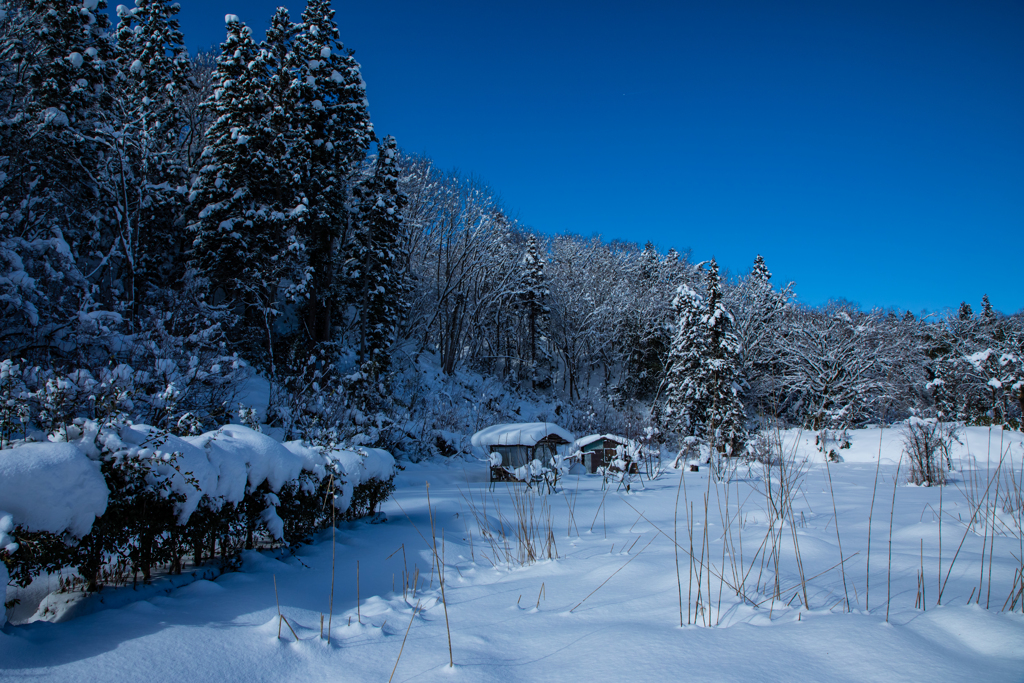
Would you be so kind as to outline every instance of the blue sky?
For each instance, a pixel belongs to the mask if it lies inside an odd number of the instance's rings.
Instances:
[[[393,134],[406,151],[426,153],[440,165],[478,176],[496,190],[519,221],[548,233],[575,232],[692,250],[694,260],[717,257],[723,267],[741,273],[762,252],[776,280],[794,280],[800,300],[813,305],[843,297],[863,305],[938,310],[989,294],[996,308],[1010,314],[1024,305],[1024,2],[1004,0],[905,2],[586,2],[394,2],[334,3],[343,40],[363,65],[372,118],[379,134]],[[276,3],[263,0],[182,0],[181,23],[191,50],[222,41],[224,13],[238,13],[261,36]],[[305,4],[288,5],[297,20]]]

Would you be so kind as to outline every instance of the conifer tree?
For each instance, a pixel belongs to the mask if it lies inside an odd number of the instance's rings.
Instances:
[[[706,283],[706,306],[704,321],[707,330],[708,376],[710,403],[706,417],[707,437],[720,452],[727,455],[737,455],[745,444],[746,438],[745,422],[742,403],[739,398],[741,348],[733,332],[734,318],[724,305],[721,282],[716,261],[712,259],[708,267]]]
[[[999,323],[999,317],[991,303],[987,293],[982,296],[982,311],[979,317],[978,324],[979,329],[978,333],[982,338],[982,343],[987,344],[995,344],[1000,345],[1005,339],[1005,333],[1002,327]]]
[[[384,409],[389,395],[388,386],[392,347],[396,340],[399,326],[408,309],[407,259],[402,211],[407,201],[398,188],[398,152],[395,139],[388,135],[379,143],[377,159],[373,174],[355,191],[359,210],[353,255],[356,262],[349,270],[358,314],[358,370],[346,378],[349,405],[348,420],[355,433],[349,436],[357,443],[376,444],[380,438],[380,431],[390,420]]]
[[[984,294],[982,298],[982,317],[987,320],[994,321],[996,316],[992,305],[987,294]]]
[[[314,341],[331,341],[333,321],[341,315],[346,294],[341,270],[346,256],[344,250],[353,238],[354,209],[350,201],[353,180],[370,144],[375,138],[370,120],[360,67],[350,50],[345,49],[328,0],[310,0],[302,16],[301,28],[295,39],[298,101],[292,117],[295,126],[301,128],[306,147],[295,151],[296,156],[304,156],[303,181],[308,207],[301,233],[312,269],[305,314],[306,329]]]
[[[536,348],[538,321],[546,312],[547,308],[544,302],[546,291],[544,283],[544,260],[540,252],[536,236],[531,234],[528,239],[526,250],[522,258],[521,271],[520,302],[527,314],[529,323],[530,362],[536,362]]]
[[[402,210],[407,200],[398,191],[398,151],[394,137],[387,136],[378,144],[378,154],[374,173],[358,191],[360,202],[358,247],[356,252],[360,265],[358,273],[360,330],[359,356],[362,371],[372,383],[389,371],[391,347],[395,342],[399,325],[406,312],[408,288],[405,264],[407,257],[403,250],[404,239]]]
[[[4,107],[0,138],[3,144],[0,207],[8,216],[3,223],[25,234],[48,235],[57,229],[85,258],[89,247],[82,241],[96,230],[102,201],[98,175],[100,150],[93,135],[103,109],[110,106],[113,54],[105,3],[94,0],[34,0],[5,6],[5,27],[17,28],[2,38]]]
[[[267,103],[266,120],[264,126],[275,172],[276,185],[274,191],[276,204],[289,210],[286,220],[288,233],[300,241],[310,210],[310,196],[305,193],[310,145],[309,131],[301,125],[299,87],[297,67],[299,57],[296,51],[296,38],[302,26],[291,21],[289,10],[280,6],[273,15],[261,48],[265,54],[268,67]],[[303,264],[297,249],[292,248],[287,259],[288,265],[284,270],[299,272]],[[305,291],[303,287],[304,278],[300,277],[287,296],[292,299]]]
[[[639,275],[644,280],[651,280],[657,277],[659,268],[659,259],[657,250],[653,242],[648,241],[640,255]]]
[[[181,277],[181,258],[185,245],[183,228],[177,224],[184,211],[189,168],[177,150],[186,128],[179,103],[187,88],[188,60],[177,18],[180,6],[165,0],[138,0],[134,9],[118,6],[119,24],[117,28],[118,107],[111,122],[109,147],[117,158],[115,178],[120,240],[125,256],[124,276],[128,311],[132,313],[148,289],[173,286]]]
[[[751,272],[751,280],[760,284],[762,287],[769,282],[772,276],[765,263],[763,256],[759,254],[755,257],[755,262]]]
[[[672,304],[676,315],[675,328],[669,353],[665,389],[663,393],[664,407],[661,411],[661,418],[665,427],[669,430],[689,436],[699,434],[701,418],[709,401],[707,389],[700,380],[703,361],[707,355],[706,340],[702,323],[704,304],[703,298],[687,284],[680,285]]]
[[[295,236],[294,222],[306,209],[287,191],[295,185],[285,160],[287,139],[273,125],[287,117],[275,116],[271,97],[276,65],[271,51],[257,47],[250,30],[235,15],[227,15],[227,35],[217,67],[218,86],[208,104],[217,118],[207,134],[207,146],[200,161],[203,165],[190,197],[196,216],[190,227],[193,233],[193,263],[215,304],[223,297],[242,318],[235,337],[251,354],[273,368],[273,320],[278,314],[278,287],[294,261],[293,254],[301,248]]]
[[[775,393],[775,379],[781,371],[777,364],[777,352],[780,333],[784,324],[783,315],[791,296],[791,284],[779,290],[774,289],[771,280],[772,275],[762,256],[757,255],[751,273],[730,294],[730,308],[736,313],[733,330],[742,350],[742,382],[744,386],[744,399],[770,412],[778,409]]]
[[[687,285],[681,286],[673,303],[677,316],[675,333],[669,355],[669,366],[662,418],[668,428],[686,435],[697,437],[725,456],[738,454],[745,442],[745,431],[743,407],[738,395],[740,374],[740,349],[732,330],[733,318],[724,306],[717,262],[711,260],[705,275],[706,296],[702,297]]]
[[[105,3],[98,0],[27,0],[5,4],[0,29],[0,296],[12,314],[3,324],[6,340],[21,339],[31,331],[61,329],[79,310],[93,306],[93,283],[105,276],[115,219],[104,173],[104,149],[96,130],[103,125],[102,112],[110,107],[113,55]],[[5,276],[13,270],[29,276],[11,279]],[[92,283],[83,273],[95,274]]]

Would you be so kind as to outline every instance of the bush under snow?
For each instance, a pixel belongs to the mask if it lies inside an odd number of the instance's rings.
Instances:
[[[0,558],[18,583],[63,567],[76,567],[90,589],[98,585],[101,566],[118,557],[147,580],[152,566],[165,563],[179,572],[186,553],[196,564],[214,556],[218,546],[222,559],[259,543],[299,543],[334,519],[353,515],[353,498],[370,502],[360,511],[371,512],[390,489],[396,462],[388,452],[378,449],[322,448],[295,441],[283,444],[249,427],[230,424],[194,437],[179,437],[157,428],[116,419],[105,422],[77,418],[59,434],[68,441],[17,444],[0,452],[0,522]],[[19,538],[32,539],[32,553],[19,552]],[[323,503],[333,500],[334,513]]]

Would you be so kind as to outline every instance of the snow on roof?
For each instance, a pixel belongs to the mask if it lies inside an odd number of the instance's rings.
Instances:
[[[609,434],[594,434],[577,439],[574,444],[577,448],[581,449],[597,441],[604,440],[611,440],[618,444],[626,445],[630,444],[630,440],[621,436]]]
[[[532,447],[545,438],[551,435],[556,435],[570,444],[575,440],[574,435],[553,423],[541,422],[534,423],[519,423],[495,425],[479,431],[473,435],[471,441],[473,449],[479,457],[485,457],[489,451],[491,446],[504,445],[518,445]]]

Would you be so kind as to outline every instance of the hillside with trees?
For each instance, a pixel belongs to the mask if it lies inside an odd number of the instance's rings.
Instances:
[[[82,424],[149,425],[166,438],[195,437],[235,420],[320,448],[381,448],[409,461],[469,452],[468,435],[489,423],[550,420],[578,433],[648,434],[672,450],[691,438],[728,457],[747,454],[753,433],[772,420],[817,431],[890,423],[913,416],[1020,428],[1024,405],[1024,314],[1003,315],[986,296],[976,311],[966,302],[953,314],[866,310],[841,299],[818,308],[801,305],[796,284],[775,282],[762,257],[745,273],[722,273],[714,260],[680,251],[574,234],[544,234],[517,222],[488,185],[402,151],[399,141],[373,129],[359,62],[344,43],[327,0],[312,0],[297,21],[280,8],[261,43],[235,15],[228,15],[220,54],[188,54],[175,16],[179,6],[164,0],[141,0],[109,21],[103,0],[6,0],[0,12],[0,187],[0,445],[81,438]]]

